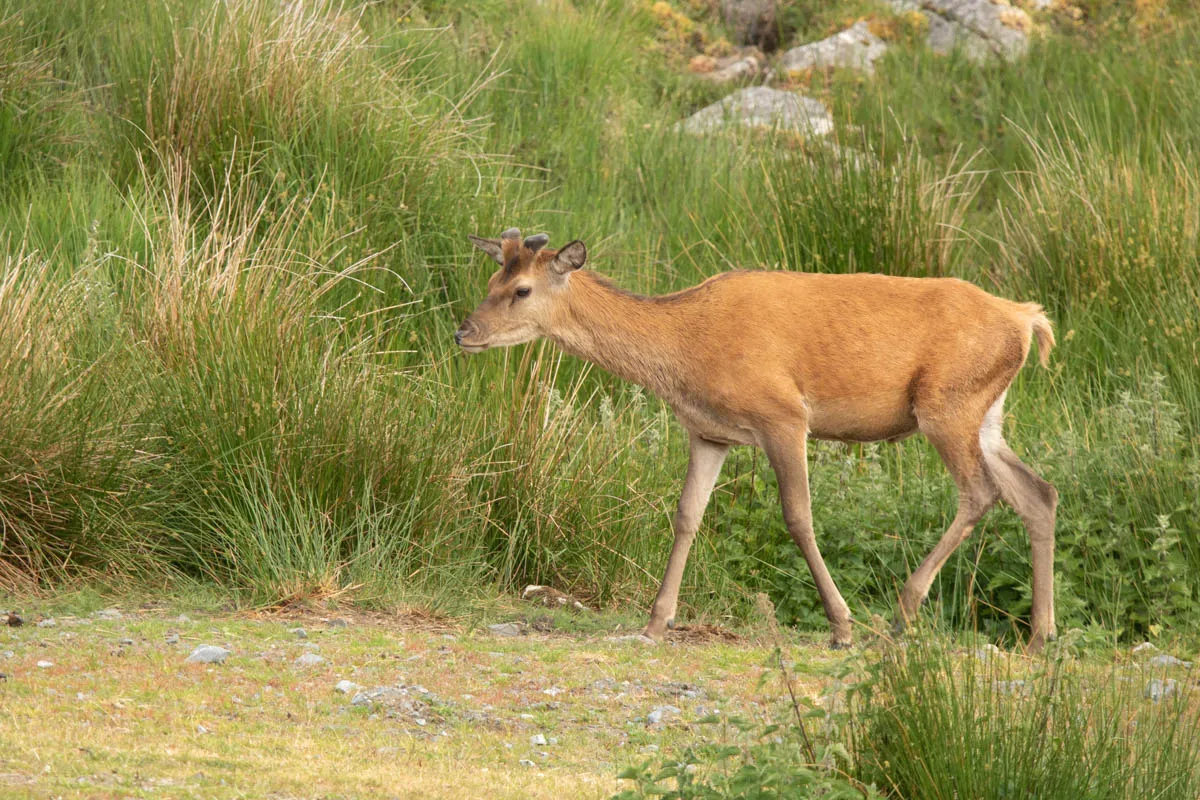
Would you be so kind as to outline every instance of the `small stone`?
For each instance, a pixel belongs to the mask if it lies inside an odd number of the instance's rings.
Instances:
[[[647,724],[652,725],[656,725],[681,713],[680,709],[671,705],[655,707],[646,717]]]
[[[186,659],[186,663],[223,663],[230,654],[230,651],[218,646],[210,645],[198,645]]]
[[[427,724],[427,720],[419,717],[414,719],[414,722],[419,726],[423,727]]]
[[[177,616],[176,621],[182,624],[187,624],[192,622],[192,619],[186,614],[181,614]]]
[[[530,745],[534,747],[543,746],[547,746],[547,740],[544,735],[540,733],[530,737]]]
[[[351,681],[343,679],[335,685],[335,691],[342,694],[349,694],[358,688],[357,684],[356,684]]]
[[[6,624],[11,627],[19,627],[23,625],[25,620],[14,612],[7,612],[6,620]]]
[[[648,754],[658,752],[660,746],[653,744],[641,746],[639,752]]]
[[[332,628],[344,628],[349,626],[349,621],[343,618],[333,618],[328,621],[328,626]]]
[[[1172,679],[1151,679],[1148,683],[1144,692],[1144,696],[1154,702],[1158,702],[1164,699],[1175,695],[1178,691],[1178,684],[1176,680]]]
[[[41,620],[37,623],[37,627],[42,628],[46,628],[55,627],[57,623],[56,619],[52,618],[48,618]]]
[[[176,633],[172,633],[167,636],[165,641],[169,645],[174,645],[179,643],[180,639],[179,635]]]
[[[321,646],[313,642],[305,642],[302,646],[303,649],[311,651],[319,651]]]
[[[202,735],[209,733],[208,729],[202,725],[197,725],[197,733]]]
[[[531,721],[535,719],[535,715],[527,713],[522,713],[517,716],[522,720]]]
[[[311,667],[320,665],[326,663],[326,659],[315,653],[308,652],[303,654],[293,661],[296,666],[307,667]]]
[[[40,660],[36,662],[36,666],[43,669],[53,667],[54,663],[50,661],[46,660]]]
[[[509,622],[489,625],[488,630],[494,635],[504,637],[516,637],[521,635],[521,627],[519,623]]]
[[[553,697],[558,695],[566,691],[554,685],[553,687],[543,690],[543,694]]]
[[[119,620],[123,618],[123,614],[118,608],[108,608],[97,612],[92,616],[102,620]]]
[[[1132,648],[1131,652],[1136,655],[1139,655],[1145,653],[1155,652],[1159,649],[1155,645],[1149,642],[1144,642]]]
[[[289,629],[289,633],[299,639],[307,639],[308,637],[307,631],[302,627],[296,627],[298,628]]]
[[[1166,654],[1160,654],[1147,659],[1146,664],[1152,667],[1190,667],[1192,662],[1184,661],[1172,655]]]
[[[529,759],[522,759],[518,762],[521,766],[530,767],[536,767],[536,763]]]
[[[985,663],[990,660],[993,656],[997,656],[1001,654],[1001,650],[994,644],[989,643],[974,651],[975,657],[980,661]]]

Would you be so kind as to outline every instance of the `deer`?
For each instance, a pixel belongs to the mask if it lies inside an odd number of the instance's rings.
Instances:
[[[892,630],[898,635],[915,620],[938,572],[992,506],[1002,500],[1014,509],[1030,535],[1033,601],[1026,649],[1034,653],[1055,636],[1053,569],[1057,491],[1010,450],[1002,431],[1005,397],[1036,339],[1043,368],[1055,343],[1052,324],[1038,303],[1005,300],[959,278],[901,277],[870,273],[833,274],[778,270],[740,270],[721,273],[682,291],[656,296],[635,295],[586,266],[588,248],[578,239],[551,250],[547,233],[524,238],[512,227],[496,238],[467,237],[501,267],[488,280],[486,297],[453,334],[457,345],[468,354],[542,339],[658,396],[671,407],[688,436],[689,462],[672,524],[674,543],[642,638],[658,643],[675,624],[680,585],[690,549],[731,445],[761,447],[776,475],[785,526],[807,562],[831,629],[830,646],[838,650],[851,646],[851,613],[822,559],[814,533],[807,468],[808,439],[855,443],[900,440],[919,432],[932,443],[957,487],[957,510],[947,531],[901,587]]]

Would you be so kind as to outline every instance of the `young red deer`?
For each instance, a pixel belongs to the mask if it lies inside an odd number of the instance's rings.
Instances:
[[[487,297],[454,334],[457,344],[472,353],[547,337],[563,349],[649,389],[671,405],[690,437],[690,462],[674,522],[674,543],[645,634],[656,641],[672,626],[686,558],[730,445],[749,444],[763,448],[777,477],[786,526],[807,561],[832,629],[832,646],[850,644],[850,612],[824,564],[813,533],[806,460],[807,437],[854,442],[901,439],[919,430],[932,442],[958,486],[958,508],[953,523],[900,591],[897,628],[914,618],[938,571],[991,505],[1002,498],[1016,510],[1029,532],[1032,550],[1033,590],[1030,650],[1054,635],[1053,560],[1057,492],[1010,451],[1002,435],[1003,400],[1036,335],[1043,366],[1054,343],[1051,325],[1038,304],[1005,301],[959,279],[903,278],[872,274],[827,275],[776,271],[729,271],[684,291],[648,298],[623,291],[598,274],[583,270],[587,251],[580,240],[551,251],[544,233],[523,240],[512,228],[496,239],[469,238],[502,266],[489,280]]]

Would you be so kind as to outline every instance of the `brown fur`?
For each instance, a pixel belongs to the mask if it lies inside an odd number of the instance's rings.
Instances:
[[[470,351],[547,337],[567,351],[649,389],[670,404],[693,439],[692,462],[676,519],[676,544],[646,635],[659,637],[674,615],[679,581],[690,543],[729,444],[763,446],[778,476],[787,524],[812,569],[839,645],[849,641],[849,611],[826,571],[812,534],[805,459],[806,437],[851,441],[894,440],[921,431],[934,443],[960,489],[960,513],[942,541],[907,583],[901,595],[900,624],[915,613],[939,568],[991,504],[1002,497],[1021,513],[1035,541],[1034,647],[1053,632],[1052,596],[1047,596],[1046,540],[1052,552],[1055,493],[1007,449],[1000,434],[1001,398],[1025,361],[1035,335],[1043,365],[1054,342],[1050,323],[1037,304],[1010,302],[957,279],[911,279],[872,274],[838,275],[751,271],[724,273],[682,292],[651,298],[624,292],[594,273],[575,269],[583,244],[570,244],[572,260],[553,250],[513,250],[503,241],[506,267],[491,278],[488,296],[455,337]]]

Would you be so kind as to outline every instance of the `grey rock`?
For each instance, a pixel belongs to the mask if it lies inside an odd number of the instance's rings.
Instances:
[[[350,625],[349,621],[343,618],[332,618],[327,623],[330,628],[344,628]]]
[[[218,646],[210,645],[198,645],[186,659],[186,663],[223,663],[230,654],[230,651]]]
[[[996,645],[988,643],[982,647],[975,650],[974,654],[977,660],[985,663],[993,657],[1001,655],[1001,651]]]
[[[740,89],[717,102],[702,109],[678,125],[679,129],[691,134],[704,134],[731,127],[749,127],[772,128],[808,136],[825,136],[833,131],[833,120],[829,112],[820,101],[796,93],[759,86]]]
[[[342,694],[349,694],[358,688],[358,685],[348,680],[343,679],[335,685],[335,691]]]
[[[518,763],[522,766],[529,767],[535,767],[537,766],[535,762],[529,759],[521,759]]]
[[[118,644],[122,646],[130,646],[135,644],[135,641],[131,638],[126,637],[118,640]]]
[[[790,49],[781,58],[781,68],[787,71],[800,71],[808,69],[829,67],[859,69],[869,73],[874,72],[874,62],[887,52],[887,44],[869,30],[867,23],[860,21],[849,28],[822,40]]]
[[[726,25],[730,27],[736,40],[743,45],[755,45],[766,51],[772,51],[778,43],[777,9],[775,0],[721,0],[721,16]]]
[[[313,642],[306,642],[302,644],[302,648],[309,651],[320,651],[320,645]]]
[[[680,709],[671,705],[665,705],[654,708],[647,716],[646,719],[647,724],[652,725],[656,725],[677,716],[681,713]]]
[[[1017,679],[1008,681],[995,681],[991,684],[998,693],[1022,696],[1027,696],[1031,693],[1032,687],[1027,684],[1024,680]]]
[[[1152,667],[1190,667],[1193,662],[1184,661],[1172,655],[1166,654],[1160,654],[1147,659],[1146,664]]]
[[[95,612],[94,617],[103,620],[118,620],[122,619],[124,615],[119,609],[113,608],[110,608]]]
[[[924,15],[929,22],[928,45],[936,52],[945,54],[959,47],[969,59],[980,62],[995,56],[1008,60],[1014,60],[1024,55],[1029,43],[1027,32],[1032,24],[1028,16],[1022,9],[986,0],[888,0],[896,11],[916,11]]]
[[[296,666],[307,667],[317,666],[326,663],[326,659],[316,653],[306,652],[293,661]]]
[[[11,650],[6,650],[0,653],[0,657],[1,656],[7,659],[15,658],[15,652]]]
[[[179,643],[180,639],[179,635],[176,633],[170,633],[166,638],[166,644],[170,645],[174,645]]]
[[[57,626],[57,621],[53,618],[48,618],[41,620],[37,623],[37,627],[42,628],[48,628]]]
[[[1144,691],[1144,696],[1154,702],[1158,702],[1162,700],[1173,696],[1178,693],[1179,689],[1177,681],[1173,679],[1151,679],[1148,683]]]
[[[54,663],[50,661],[46,660],[40,660],[36,662],[36,666],[43,669],[53,667]]]
[[[544,735],[539,733],[534,735],[535,736],[530,737],[530,745],[534,747],[547,745],[547,740]]]
[[[1139,655],[1145,653],[1157,652],[1158,648],[1150,642],[1144,642],[1132,648],[1131,652],[1136,655]]]
[[[293,635],[299,639],[307,639],[308,635],[306,631],[303,627],[296,627],[298,628],[289,629],[289,633]]]
[[[741,52],[719,59],[715,59],[705,56],[698,56],[691,61],[691,70],[707,81],[719,84],[745,82],[764,76],[769,78],[771,74],[765,57],[759,48],[744,48]],[[574,599],[576,610],[583,610],[583,604]]]
[[[176,621],[182,624],[187,624],[192,622],[192,619],[186,614],[180,614],[176,619]]]
[[[521,635],[521,627],[519,623],[509,622],[489,625],[488,630],[494,635],[505,637],[516,637]]]
[[[205,726],[198,724],[197,727],[197,734],[203,735],[209,733],[209,730]]]
[[[659,748],[658,745],[651,744],[649,745],[642,746],[639,750],[640,753],[646,753],[646,754],[658,752]]]

